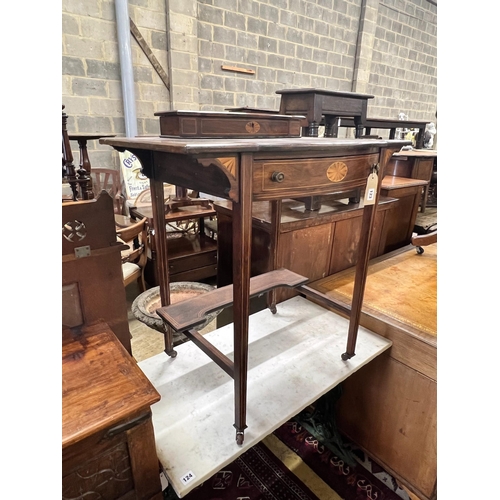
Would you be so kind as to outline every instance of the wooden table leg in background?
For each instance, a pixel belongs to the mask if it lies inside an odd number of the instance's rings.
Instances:
[[[278,236],[281,218],[282,200],[274,200],[269,202],[271,207],[271,238],[270,259],[268,272],[277,268],[277,260],[278,250],[277,248]],[[276,303],[276,288],[267,293],[267,306],[274,315],[277,312]]]
[[[157,270],[160,292],[161,306],[165,306],[170,305],[170,295],[168,265],[167,238],[165,223],[165,204],[163,182],[152,179],[150,179],[150,186],[152,198],[154,233],[157,261]],[[165,353],[174,358],[178,354],[173,348],[173,333],[170,326],[166,326],[165,339]]]

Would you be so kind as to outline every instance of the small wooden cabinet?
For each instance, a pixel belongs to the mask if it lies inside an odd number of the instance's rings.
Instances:
[[[159,464],[156,452],[150,406],[161,398],[159,394],[124,348],[106,323],[100,323],[76,329],[63,328],[62,347],[62,499],[87,498],[99,498],[103,500],[159,500],[163,499],[159,474]]]
[[[165,216],[166,224],[181,221],[199,220],[200,228],[199,233],[167,233],[168,263],[169,278],[171,282],[188,281],[200,281],[217,276],[217,244],[216,240],[206,235],[203,229],[204,218],[215,216],[215,210],[210,206],[209,208],[193,204],[168,212]],[[150,287],[158,286],[159,282],[157,275],[157,260],[156,241],[150,230],[150,243],[151,255],[149,255],[145,270],[145,280]],[[154,228],[152,206],[143,207],[131,207],[130,212],[132,219],[147,218],[149,229]]]
[[[437,150],[419,149],[421,150],[404,151],[395,153],[389,162],[386,171],[387,175],[391,176],[402,177],[426,181],[427,184],[423,186],[423,194],[420,202],[421,208],[421,213],[425,212],[431,182],[437,161]]]
[[[387,218],[386,227],[386,238],[384,251],[381,253],[387,253],[407,245],[411,242],[413,232],[422,195],[422,190],[428,183],[423,180],[388,175],[383,178],[381,189],[381,195],[398,199],[392,208],[391,215]]]

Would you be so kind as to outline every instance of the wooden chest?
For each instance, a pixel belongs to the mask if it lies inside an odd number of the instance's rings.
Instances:
[[[99,498],[103,500],[159,500],[163,499],[159,474],[159,464],[156,453],[150,406],[161,398],[159,394],[105,323],[101,323],[78,330],[63,329],[62,354],[62,499],[87,498]]]

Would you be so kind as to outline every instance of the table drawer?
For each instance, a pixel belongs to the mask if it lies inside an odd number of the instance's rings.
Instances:
[[[378,154],[356,156],[307,159],[257,160],[254,167],[253,190],[254,195],[271,195],[275,194],[281,196],[297,193],[304,193],[304,187],[310,188],[315,192],[331,192],[365,185],[371,166],[378,162]]]

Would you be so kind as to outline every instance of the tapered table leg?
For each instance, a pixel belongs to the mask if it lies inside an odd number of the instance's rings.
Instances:
[[[247,373],[248,367],[248,341],[251,253],[252,223],[252,159],[250,155],[241,154],[238,174],[239,186],[239,201],[233,203],[233,297],[234,323],[234,376],[235,398],[235,415],[236,441],[239,445],[243,444],[244,436],[244,430],[246,426]]]
[[[161,306],[165,306],[170,305],[170,294],[168,264],[167,239],[165,223],[165,204],[163,182],[150,179],[150,186],[152,198],[153,220],[155,234],[154,234],[157,257],[157,271],[160,290]],[[165,353],[174,358],[178,354],[173,348],[173,333],[171,328],[167,326],[164,336],[165,342]]]

